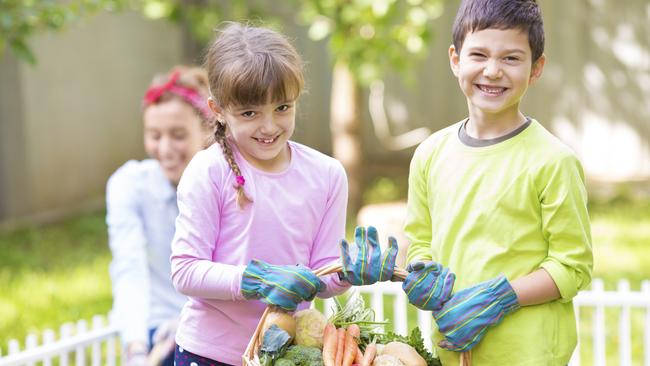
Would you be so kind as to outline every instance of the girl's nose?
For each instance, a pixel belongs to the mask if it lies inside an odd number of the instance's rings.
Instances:
[[[265,116],[262,121],[262,124],[260,128],[262,133],[273,133],[275,130],[275,125],[274,118],[271,114],[270,116]]]

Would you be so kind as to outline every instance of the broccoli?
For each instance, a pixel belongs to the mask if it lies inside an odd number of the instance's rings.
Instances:
[[[319,348],[300,345],[295,345],[289,347],[283,358],[287,360],[291,361],[297,366],[323,366],[322,354]]]
[[[276,360],[274,364],[274,366],[296,366],[296,365],[293,361],[283,358],[279,358],[281,359]]]

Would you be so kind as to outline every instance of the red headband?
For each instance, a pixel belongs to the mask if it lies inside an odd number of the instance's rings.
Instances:
[[[152,86],[147,90],[143,99],[143,108],[158,102],[165,92],[169,92],[178,96],[188,103],[197,110],[206,121],[210,121],[213,117],[212,111],[209,108],[204,98],[194,89],[178,85],[175,84],[181,73],[177,70],[171,74],[169,80],[164,84],[160,86]]]

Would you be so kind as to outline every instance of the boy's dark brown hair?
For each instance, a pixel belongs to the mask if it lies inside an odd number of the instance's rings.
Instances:
[[[532,53],[532,62],[536,62],[543,54],[545,41],[542,15],[538,5],[535,0],[462,0],[453,25],[453,42],[455,49],[459,54],[467,33],[474,32],[490,28],[495,29],[520,29],[528,34],[529,43]]]

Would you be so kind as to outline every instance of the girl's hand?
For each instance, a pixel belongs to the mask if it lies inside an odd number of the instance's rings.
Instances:
[[[443,305],[451,296],[455,280],[455,275],[447,268],[436,262],[416,262],[409,264],[406,268],[409,274],[403,282],[402,287],[408,298],[410,303],[421,309],[430,311],[439,310]]]
[[[396,258],[398,251],[398,246],[395,238],[389,236],[389,243],[388,250],[382,255],[377,236],[377,230],[370,225],[367,230],[363,227],[357,227],[355,231],[355,242],[357,249],[357,254],[354,262],[351,261],[349,253],[349,245],[344,238],[340,244],[343,269],[342,278],[353,285],[369,285],[378,282],[391,280],[394,272]]]
[[[481,340],[490,326],[497,324],[502,320],[504,316],[520,308],[516,295],[506,277],[502,275],[458,292],[451,297],[439,310],[433,311],[433,315],[438,325],[439,330],[446,338],[438,343],[440,347],[453,351],[459,351],[463,352],[471,349]]]
[[[303,301],[311,301],[325,286],[323,282],[309,269],[301,265],[272,265],[259,260],[251,260],[247,266],[242,276],[241,289],[242,295],[247,299],[258,299],[267,304],[277,306],[288,311],[294,311],[299,303]]]

